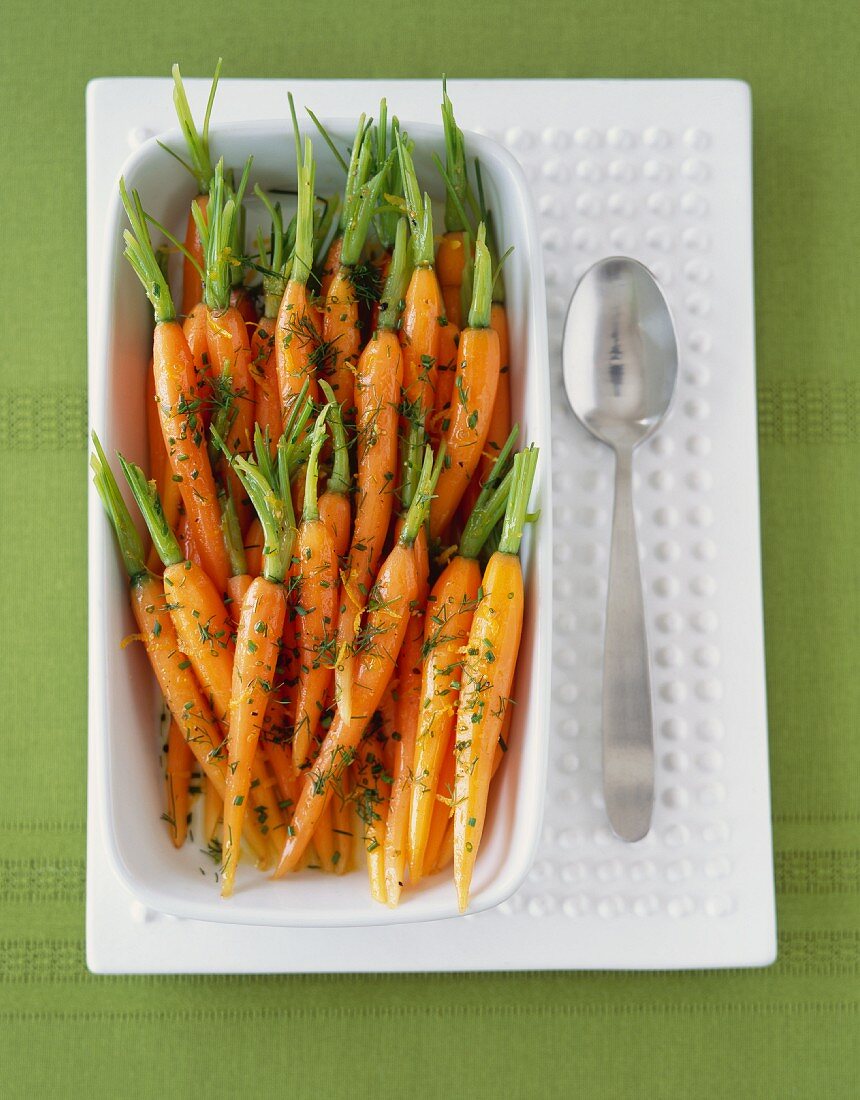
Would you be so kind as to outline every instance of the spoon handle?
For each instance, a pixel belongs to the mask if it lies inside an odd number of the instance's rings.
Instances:
[[[654,797],[654,757],[648,652],[632,493],[632,449],[620,448],[616,451],[615,491],[608,587],[603,686],[603,780],[606,809],[612,829],[622,840],[635,841],[644,837],[650,829]]]

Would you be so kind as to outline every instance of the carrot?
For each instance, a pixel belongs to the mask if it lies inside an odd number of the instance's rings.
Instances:
[[[348,444],[340,407],[331,388],[322,380],[320,385],[331,408],[329,420],[333,438],[333,458],[331,471],[327,480],[325,492],[319,497],[318,505],[320,516],[330,532],[333,548],[338,561],[344,558],[350,545],[352,518],[350,495],[351,483]]]
[[[424,619],[429,587],[429,562],[426,527],[422,526],[413,544],[416,574],[418,585],[409,623],[397,663],[396,735],[392,770],[393,780],[384,841],[384,861],[387,905],[397,906],[405,875],[413,763],[421,697],[422,654],[424,636]],[[413,457],[416,450],[420,454],[424,437],[424,430],[419,417],[405,442],[401,496],[403,509],[408,509],[415,492],[415,474],[419,472]]]
[[[231,710],[231,682],[234,671],[233,621],[220,595],[203,569],[197,564],[187,559],[166,521],[153,483],[148,483],[140,468],[120,457],[121,466],[164,565],[163,585],[168,601],[167,605],[180,647],[190,662],[198,681],[204,689],[216,720],[223,731],[229,731]],[[283,824],[263,763],[255,762],[253,795],[261,832],[265,835]],[[229,531],[229,509],[224,527]],[[240,559],[230,567],[242,567]]]
[[[167,798],[167,809],[165,817],[169,827],[173,844],[177,848],[182,847],[187,835],[191,801],[189,788],[195,762],[194,755],[186,741],[175,718],[171,717],[168,731],[166,747],[166,770],[165,774]]]
[[[158,485],[160,494],[164,502],[165,513],[169,518],[170,523],[175,526],[178,521],[181,501],[178,483],[173,480],[162,430],[155,390],[155,381],[152,361],[146,375],[146,412],[149,464],[150,474]],[[155,548],[151,546],[147,559],[147,567],[154,572],[159,572],[162,567]]]
[[[428,446],[418,487],[398,540],[381,567],[369,600],[364,628],[358,639],[352,707],[347,717],[338,709],[315,763],[306,777],[276,875],[282,875],[297,863],[312,835],[317,822],[344,770],[355,756],[355,750],[392,676],[409,623],[410,610],[418,594],[413,543],[425,519],[428,504],[438,477],[440,463],[433,464],[432,452]]]
[[[223,159],[216,165],[205,219],[197,206],[193,208],[206,259],[206,272],[204,282],[204,301],[207,312],[206,334],[209,366],[213,381],[213,397],[218,409],[211,420],[231,451],[245,456],[251,451],[255,421],[255,385],[251,370],[252,357],[247,326],[239,310],[230,304],[232,274],[235,269],[231,260],[236,251],[235,231],[241,217],[242,203],[251,164],[249,157],[237,193],[231,194],[224,177]],[[227,472],[242,530],[248,527],[252,511],[234,471]]]
[[[274,465],[266,448],[259,447],[256,464],[240,456],[231,456],[223,441],[217,436],[216,442],[229,458],[231,466],[236,470],[263,524],[265,540],[263,574],[253,580],[245,596],[237,634],[230,706],[229,771],[224,811],[222,897],[232,895],[248,796],[259,736],[273,688],[287,607],[284,582],[289,569],[295,526],[289,491],[289,475],[285,446],[279,446],[278,463]]]
[[[407,410],[413,410],[426,429],[434,406],[440,341],[440,323],[445,311],[434,264],[432,208],[429,195],[421,193],[410,152],[398,133],[396,139],[410,225],[413,268],[405,299],[400,337],[403,354],[403,382],[404,400]]]
[[[142,283],[154,310],[156,323],[153,340],[153,371],[161,426],[173,478],[179,486],[182,500],[196,544],[208,573],[220,591],[225,590],[228,573],[227,554],[221,529],[216,487],[205,443],[193,363],[182,329],[177,321],[168,283],[156,260],[144,211],[136,191],[130,197],[121,179],[121,195],[132,229],[124,232],[125,254]]]
[[[166,704],[204,773],[212,782],[221,798],[225,797],[227,782],[227,759],[220,732],[210,707],[191,670],[190,662],[179,646],[175,628],[169,613],[162,579],[148,572],[145,566],[141,541],[97,437],[92,433],[96,453],[91,458],[95,485],[112,525],[129,579],[132,610],[149,659]],[[262,863],[267,857],[267,844],[255,828],[247,838]]]
[[[341,789],[331,801],[332,820],[335,843],[335,851],[332,858],[334,872],[339,875],[347,873],[351,868],[354,839],[354,767],[350,767],[344,772],[341,782]]]
[[[489,254],[485,242],[485,228],[483,222],[479,228],[476,246],[474,290],[468,328],[460,334],[459,353],[450,418],[443,433],[449,459],[441,475],[430,513],[430,531],[433,538],[440,538],[447,528],[476,468],[487,436],[499,375],[499,342],[497,334],[490,328],[492,274]]]
[[[523,577],[518,555],[538,453],[533,446],[515,457],[511,486],[499,548],[492,556],[482,576],[482,597],[476,609],[463,662],[461,695],[457,716],[454,846],[454,874],[460,912],[466,910],[473,870],[484,827],[493,760],[510,697],[520,640],[523,612]]]
[[[371,897],[382,904],[387,904],[384,868],[384,838],[390,793],[391,779],[376,730],[372,730],[360,743],[357,750],[358,771],[355,794],[356,814],[361,824],[362,841],[365,848]]]
[[[223,800],[209,777],[203,776],[204,798],[204,841],[208,846],[217,845],[218,855],[218,862],[220,865],[220,840],[215,840],[223,810]]]
[[[444,749],[429,824],[429,829],[420,874],[425,876],[434,873],[437,867],[440,852],[449,829],[453,829],[454,785],[455,773],[455,734],[453,730]]]
[[[276,368],[279,382],[282,416],[285,422],[295,404],[304,382],[308,380],[311,399],[316,401],[318,397],[316,370],[327,353],[316,325],[309,311],[307,284],[313,266],[313,222],[315,166],[310,138],[305,140],[303,157],[293,101],[290,95],[290,104],[294,124],[298,178],[298,205],[296,221],[296,238],[291,269],[276,321],[275,338]]]
[[[439,348],[437,368],[437,377],[433,415],[429,421],[428,430],[432,441],[437,445],[441,436],[445,419],[449,414],[452,392],[453,392],[458,352],[459,328],[446,316],[444,323],[439,325]]]
[[[204,210],[208,200],[209,188],[214,174],[209,145],[209,128],[212,108],[223,61],[219,57],[215,70],[206,107],[202,131],[198,132],[193,119],[178,64],[173,64],[172,71],[174,82],[173,100],[190,158],[191,163],[186,162],[173,150],[159,142],[165,150],[182,164],[191,174],[198,186],[199,193],[195,200]],[[204,248],[198,235],[196,220],[191,210],[188,216],[185,244],[186,251],[183,268],[182,314],[188,314],[203,298],[203,286]]]
[[[306,485],[303,516],[296,539],[297,581],[296,587],[297,641],[301,656],[298,687],[296,698],[293,749],[294,766],[298,769],[305,767],[319,726],[333,672],[333,649],[336,634],[338,563],[329,530],[321,518],[317,502],[318,458],[326,437],[325,420],[330,407],[325,406],[315,425],[310,456],[306,468]]]
[[[356,511],[351,545],[338,602],[338,658],[335,672],[336,698],[341,709],[348,714],[351,707],[352,651],[357,622],[379,565],[393,510],[395,469],[397,458],[397,431],[402,373],[402,355],[396,331],[405,284],[406,256],[406,224],[401,220],[391,268],[384,293],[385,308],[381,311],[379,328],[362,353],[356,372],[357,484]]]
[[[414,755],[410,765],[413,778],[409,819],[409,856],[411,877],[416,882],[433,858],[424,861],[440,776],[445,765],[442,753],[454,734],[457,706],[460,694],[462,653],[471,629],[481,583],[481,570],[477,557],[489,534],[504,512],[510,487],[510,477],[501,477],[516,436],[512,432],[487,483],[478,498],[461,537],[458,555],[451,559],[436,582],[429,598],[423,640],[423,665],[420,674],[417,732],[414,738]]]

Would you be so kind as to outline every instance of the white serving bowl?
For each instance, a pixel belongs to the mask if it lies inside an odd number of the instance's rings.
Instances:
[[[114,871],[134,897],[152,909],[184,918],[255,925],[332,926],[374,925],[446,918],[458,914],[451,872],[431,877],[404,891],[399,908],[388,909],[371,900],[364,868],[341,877],[308,870],[277,881],[256,871],[247,855],[238,871],[234,897],[221,901],[211,860],[190,840],[181,851],[173,848],[163,821],[164,791],[159,732],[160,697],[141,644],[120,645],[134,630],[125,575],[96,492],[91,489],[89,504],[90,708],[103,835]],[[523,637],[514,694],[516,701],[507,756],[494,782],[489,815],[473,879],[470,913],[496,906],[515,891],[531,867],[541,825],[549,725],[550,635],[552,563],[548,355],[541,250],[526,182],[518,163],[497,142],[469,133],[467,154],[479,157],[500,241],[515,247],[504,268],[510,331],[513,417],[521,426],[520,443],[535,442],[541,450],[533,505],[544,509],[537,527],[526,532],[522,553],[527,585]],[[145,466],[148,457],[142,395],[151,352],[152,314],[144,293],[121,251],[125,217],[116,187],[106,223],[103,280],[89,390],[91,423],[112,459],[116,450]],[[288,120],[231,125],[211,131],[213,153],[235,167],[254,154],[252,179],[266,188],[290,189],[295,178],[295,152]],[[195,186],[186,172],[152,140],[130,156],[122,170],[129,188],[139,189],[146,210],[181,234]],[[437,201],[445,197],[430,154],[445,155],[441,126],[403,124],[415,144],[415,160],[420,180]],[[322,141],[315,140],[318,193],[331,194],[342,189],[343,173]],[[347,145],[355,123],[332,121],[328,128]],[[179,132],[163,137],[170,148],[182,149]]]

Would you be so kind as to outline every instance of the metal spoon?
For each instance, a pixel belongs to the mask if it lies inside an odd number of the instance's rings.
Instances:
[[[603,780],[606,809],[612,829],[622,840],[637,841],[649,832],[654,802],[654,759],[648,651],[632,494],[632,460],[634,448],[656,430],[670,407],[677,375],[678,355],[673,319],[663,294],[648,269],[631,258],[615,257],[599,261],[584,274],[573,294],[566,319],[562,354],[564,382],[569,402],[577,418],[596,437],[616,451],[615,492],[608,588],[603,681]]]

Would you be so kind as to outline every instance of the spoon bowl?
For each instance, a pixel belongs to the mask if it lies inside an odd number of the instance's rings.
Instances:
[[[673,320],[666,301],[652,274],[644,265],[627,257],[612,257],[597,262],[582,277],[574,292],[564,331],[562,357],[565,388],[573,412],[592,434],[612,447],[634,447],[654,431],[669,409],[676,382],[678,358]]]
[[[665,299],[652,274],[641,263],[623,256],[600,261],[586,272],[576,287],[570,304],[563,339],[563,377],[568,398],[575,415],[591,433],[616,451],[615,498],[612,527],[604,653],[602,721],[604,798],[611,827],[621,839],[632,842],[643,838],[650,829],[654,800],[654,752],[648,650],[632,493],[633,449],[657,429],[670,407],[677,379],[678,355],[673,320]]]

